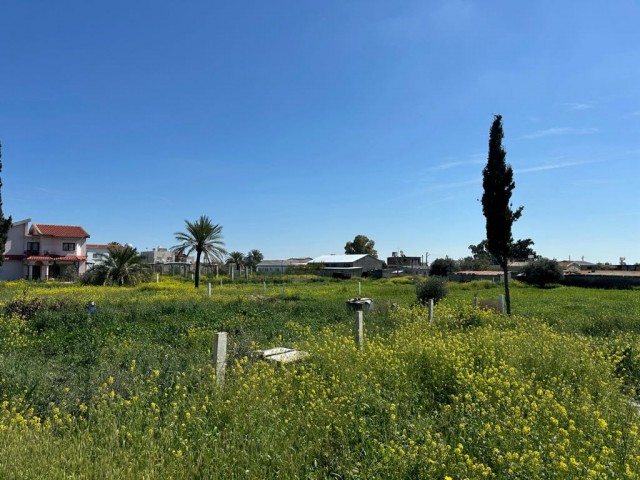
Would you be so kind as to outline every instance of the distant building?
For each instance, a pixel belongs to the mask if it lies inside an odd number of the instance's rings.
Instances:
[[[344,254],[340,255],[324,255],[313,259],[310,263],[323,265],[321,272],[324,275],[331,276],[337,278],[346,278],[366,276],[383,269],[384,262],[368,254]]]
[[[86,244],[87,252],[87,268],[90,268],[96,265],[100,265],[106,260],[109,255],[108,249],[111,245],[103,244]]]
[[[311,257],[305,257],[303,258],[291,258],[284,260],[262,260],[256,267],[256,273],[263,274],[275,274],[279,273],[281,274],[286,273],[293,267],[305,265],[312,261]]]
[[[185,255],[183,259],[177,260],[174,252],[166,248],[160,246],[150,251],[146,251],[139,253],[146,259],[146,263],[153,264],[162,263],[185,262],[187,257]]]
[[[12,224],[9,230],[4,253],[4,263],[0,268],[0,280],[14,280],[23,278],[37,280],[46,280],[60,277],[63,273],[71,271],[74,275],[82,275],[86,270],[86,239],[91,236],[80,226],[40,224],[33,224],[29,227],[30,218]]]

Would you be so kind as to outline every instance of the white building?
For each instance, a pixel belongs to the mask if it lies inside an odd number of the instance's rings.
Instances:
[[[23,278],[46,280],[52,278],[57,278],[70,269],[74,274],[81,275],[86,271],[86,241],[90,236],[82,227],[65,225],[33,224],[28,228],[30,218],[12,224],[8,233],[4,254],[4,263],[0,268],[0,280],[14,280]]]

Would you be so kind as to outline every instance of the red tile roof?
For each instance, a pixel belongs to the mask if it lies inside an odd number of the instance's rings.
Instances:
[[[107,249],[114,245],[104,244],[86,244],[86,248],[89,250],[90,249]]]
[[[86,260],[86,256],[73,256],[69,255],[65,256],[51,255],[42,256],[38,255],[27,256],[26,259],[28,261],[82,261]]]
[[[29,235],[38,235],[69,238],[87,238],[91,236],[81,227],[79,226],[56,225],[36,224],[32,224],[29,231]]]

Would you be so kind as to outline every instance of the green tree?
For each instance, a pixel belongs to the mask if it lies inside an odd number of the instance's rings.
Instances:
[[[238,251],[233,251],[228,254],[228,258],[226,262],[228,264],[235,264],[237,270],[240,270],[241,266],[245,266],[245,258],[243,253]]]
[[[199,219],[193,222],[185,220],[186,232],[175,232],[175,239],[180,243],[172,248],[173,251],[181,255],[190,255],[194,250],[196,253],[196,257],[194,281],[195,288],[199,288],[200,278],[200,270],[201,258],[204,254],[204,259],[207,263],[222,262],[224,255],[226,255],[222,233],[222,228],[219,224],[214,224],[208,216],[202,215]]]
[[[345,254],[368,254],[376,258],[377,258],[377,252],[374,248],[375,242],[364,235],[356,235],[353,241],[347,242],[345,246]]]
[[[429,268],[429,275],[432,276],[446,277],[450,274],[456,270],[456,265],[454,260],[448,257],[443,258],[438,258],[434,260],[431,264]]]
[[[2,209],[2,205],[1,194],[0,195],[0,265],[2,265],[4,260],[4,255],[5,245],[7,240],[8,232],[11,226],[12,222],[11,215],[7,218],[4,217]],[[1,152],[1,143],[0,146],[0,172],[2,171]],[[2,186],[2,181],[0,178],[0,190]]]
[[[563,277],[563,273],[561,268],[557,261],[543,258],[531,262],[523,269],[522,274],[523,280],[527,283],[535,285],[542,288],[551,283],[559,283]]]
[[[512,253],[513,259],[523,260],[527,260],[531,257],[536,257],[536,252],[531,248],[534,244],[533,240],[529,239],[521,239],[516,241],[513,245],[512,249]]]
[[[136,285],[145,279],[146,274],[142,265],[145,261],[144,257],[138,253],[136,249],[130,245],[121,246],[111,245],[108,248],[109,254],[103,263],[97,266],[97,277],[105,285],[116,285],[120,286],[127,285]]]
[[[263,254],[257,249],[252,249],[245,257],[245,262],[247,266],[255,270],[256,267],[264,258]]]
[[[513,241],[512,234],[512,224],[521,217],[523,207],[519,207],[514,211],[510,202],[512,192],[515,187],[512,167],[506,163],[506,152],[502,146],[503,132],[501,115],[496,115],[490,131],[488,160],[483,172],[483,186],[484,192],[482,198],[483,213],[486,218],[487,250],[495,257],[502,269],[504,274],[505,301],[507,314],[511,314],[508,269],[508,263],[512,256]]]

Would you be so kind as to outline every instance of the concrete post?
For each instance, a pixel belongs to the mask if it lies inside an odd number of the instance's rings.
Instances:
[[[282,284],[282,289],[281,293],[283,297],[286,295],[286,288],[285,284]]]
[[[478,307],[478,294],[477,291],[474,295],[474,299],[473,304],[474,307]]]
[[[208,296],[211,296],[212,292],[212,286],[210,281],[208,284]]]
[[[362,296],[361,295],[361,283],[362,282],[358,281],[358,297]]]
[[[265,280],[263,283],[263,290],[266,291],[267,289],[267,284]]]
[[[215,334],[213,349],[213,357],[216,373],[216,383],[221,386],[224,382],[224,378],[226,366],[227,342],[227,332],[219,332]]]
[[[499,295],[498,304],[499,302],[499,309],[500,313],[504,314],[505,312],[505,299],[504,294],[500,294],[502,295]]]
[[[355,342],[358,347],[362,347],[364,343],[364,335],[363,314],[363,310],[359,310],[355,312],[354,332]]]
[[[159,283],[159,273],[157,273],[156,276],[156,283]]]
[[[430,324],[431,323],[433,323],[434,315],[434,303],[433,299],[429,299],[428,310],[428,315]]]
[[[219,268],[217,264],[216,265],[216,278],[218,278],[219,274]]]

